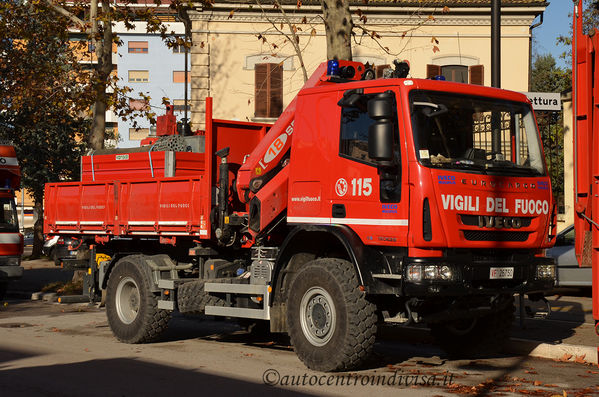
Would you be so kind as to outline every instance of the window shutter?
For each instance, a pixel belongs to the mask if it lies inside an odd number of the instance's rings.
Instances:
[[[269,64],[255,64],[255,117],[268,117],[268,70]]]
[[[278,64],[269,64],[270,81],[269,104],[269,108],[268,117],[279,117],[282,112],[283,104],[283,70],[282,65]]]
[[[484,66],[482,65],[474,65],[476,66],[472,66],[469,68],[470,78],[470,82],[471,84],[484,85]]]
[[[255,117],[262,117],[276,118],[282,113],[283,107],[283,68],[281,64],[275,63],[255,64]]]
[[[441,66],[439,65],[428,64],[427,66],[426,73],[426,78],[429,79],[442,74],[441,71]]]
[[[384,70],[391,67],[389,64],[384,64],[386,65],[379,65],[375,67],[376,74],[376,78],[383,78],[383,76]]]

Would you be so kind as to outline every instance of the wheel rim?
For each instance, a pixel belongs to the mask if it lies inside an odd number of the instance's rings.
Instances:
[[[336,324],[335,307],[332,299],[329,293],[320,287],[313,287],[307,291],[302,298],[300,305],[300,321],[303,333],[307,340],[314,346],[323,346],[329,342],[335,332]]]
[[[124,277],[118,284],[116,292],[116,309],[119,319],[126,324],[131,324],[137,317],[140,306],[140,294],[138,285],[132,277]]]

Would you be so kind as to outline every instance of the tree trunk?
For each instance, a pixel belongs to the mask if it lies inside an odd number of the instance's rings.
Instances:
[[[38,259],[41,255],[44,241],[43,232],[43,200],[34,199],[34,211],[37,216],[37,218],[34,224],[34,239],[31,257],[31,259]]]
[[[106,89],[109,83],[110,76],[113,67],[112,62],[112,45],[113,39],[111,18],[110,17],[110,5],[108,0],[102,0],[102,11],[105,22],[103,23],[102,38],[96,41],[96,53],[98,62],[97,69],[97,81],[95,82],[96,100],[94,107],[94,114],[92,124],[92,129],[89,142],[92,149],[98,150],[104,148],[105,131],[106,123],[105,118],[108,98],[106,94]]]
[[[349,0],[321,0],[322,9],[326,32],[327,48],[327,59],[352,60],[351,43],[351,37],[353,24],[349,8]]]

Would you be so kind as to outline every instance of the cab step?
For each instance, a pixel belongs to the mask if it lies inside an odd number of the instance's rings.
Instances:
[[[262,296],[263,309],[259,309],[232,307],[206,306],[204,312],[208,315],[266,320],[270,320],[270,293],[271,289],[270,285],[250,284],[236,284],[214,283],[205,283],[204,290],[209,293],[218,293],[244,295],[249,295]]]

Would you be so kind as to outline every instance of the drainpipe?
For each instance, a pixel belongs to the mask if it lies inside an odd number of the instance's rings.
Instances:
[[[543,11],[540,15],[540,21],[530,26],[529,31],[529,54],[528,87],[528,91],[531,92],[532,90],[532,51],[533,39],[533,35],[532,30],[543,24],[544,18],[544,13]]]

